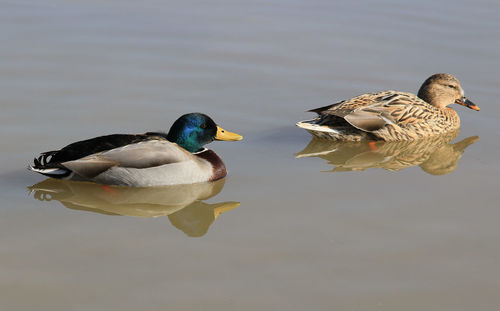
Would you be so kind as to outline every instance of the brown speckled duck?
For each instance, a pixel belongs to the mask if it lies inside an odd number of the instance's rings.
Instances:
[[[458,129],[460,125],[459,115],[453,109],[446,106],[456,103],[478,111],[480,108],[466,98],[457,78],[450,74],[439,73],[433,75],[426,80],[419,89],[418,96],[407,92],[387,91],[365,94],[327,106],[309,110],[318,114],[317,118],[310,120],[298,122],[297,126],[305,129],[313,135],[322,138],[347,141],[374,140],[395,141],[414,140],[449,132]]]

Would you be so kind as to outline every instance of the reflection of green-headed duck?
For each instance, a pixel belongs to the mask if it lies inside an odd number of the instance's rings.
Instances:
[[[98,137],[73,143],[59,150],[44,152],[34,160],[34,165],[30,166],[31,170],[50,177],[67,179],[92,181],[104,184],[123,185],[141,187],[165,185],[184,184],[217,180],[226,176],[226,169],[222,159],[213,151],[202,147],[215,140],[237,141],[242,139],[242,136],[226,131],[220,127],[208,116],[200,113],[190,113],[182,116],[174,122],[168,134],[157,132],[150,132],[143,134],[116,134]]]
[[[183,231],[187,235],[191,237],[200,237],[205,235],[212,223],[217,219],[219,215],[240,206],[240,202],[228,202],[209,204],[199,201],[169,215],[168,216],[172,224],[177,228]]]

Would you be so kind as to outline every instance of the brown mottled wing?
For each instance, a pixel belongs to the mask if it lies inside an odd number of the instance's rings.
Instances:
[[[401,92],[394,92],[396,93],[383,99],[377,104],[375,104],[371,107],[363,107],[362,110],[376,113],[380,113],[381,117],[389,120],[388,124],[393,123],[398,126],[403,128],[411,124],[420,123],[423,121],[428,121],[440,117],[440,110],[430,105],[413,94]]]
[[[434,108],[423,101],[413,94],[393,91],[386,91],[361,95],[332,106],[326,110],[321,111],[317,111],[322,119],[328,120],[330,116],[340,117],[356,128],[368,132],[376,131],[384,127],[388,124],[392,124],[403,127],[407,124],[416,122],[423,119],[427,119],[432,117],[434,113],[430,113]]]
[[[358,108],[367,107],[380,102],[384,101],[384,98],[387,98],[397,93],[398,92],[392,91],[387,91],[383,92],[380,92],[365,94],[346,100],[330,105],[314,109],[308,110],[311,112],[317,112],[320,116],[333,115],[343,117],[349,114]]]

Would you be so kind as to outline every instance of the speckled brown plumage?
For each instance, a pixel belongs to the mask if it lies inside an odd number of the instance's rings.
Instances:
[[[455,102],[476,110],[480,109],[463,96],[463,91],[457,79],[450,74],[436,74],[427,79],[419,90],[419,96],[405,92],[391,91],[393,90],[365,94],[327,106],[309,110],[318,114],[318,118],[297,123],[298,126],[304,128],[317,137],[337,140],[358,141],[366,139],[391,141],[414,140],[449,132],[458,129],[460,125],[460,119],[458,115],[453,109],[446,106]]]

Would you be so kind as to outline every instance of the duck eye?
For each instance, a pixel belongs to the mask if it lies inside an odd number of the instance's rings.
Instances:
[[[447,85],[448,87],[456,89],[456,86],[449,84],[451,85]]]
[[[207,127],[206,123],[203,123],[203,125],[202,123],[200,127],[203,129],[207,128]]]

